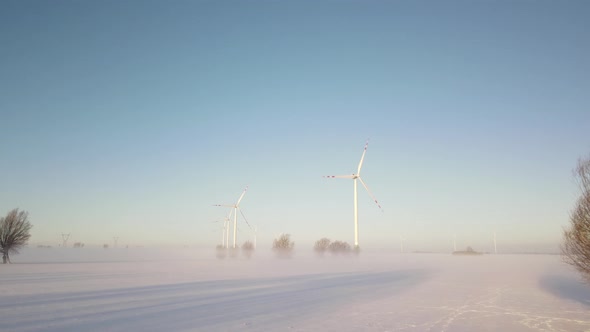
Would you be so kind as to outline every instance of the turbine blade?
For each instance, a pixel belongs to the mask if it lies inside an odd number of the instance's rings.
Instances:
[[[238,210],[239,210],[241,214],[244,219],[244,220],[250,229],[253,230],[251,226],[248,222],[246,218],[241,209],[238,208]]]
[[[356,175],[360,175],[361,170],[364,159],[367,149],[369,141],[368,139],[367,139],[362,156],[359,163],[357,173]]]
[[[234,209],[232,205],[231,207],[233,208],[230,208],[227,216],[225,219],[226,223],[227,222],[231,221],[232,213],[233,215]]]
[[[367,191],[370,196],[374,201],[382,212],[383,212],[383,210],[381,206],[378,202],[376,198],[365,183],[364,182],[361,177],[358,177],[361,183]]]
[[[328,176],[323,176],[323,178],[346,178],[351,179],[355,177],[352,175],[330,175]]]
[[[245,194],[248,189],[248,186],[246,186],[246,187],[238,200],[235,206],[238,207]]]
[[[232,207],[233,209],[234,205],[220,204],[215,204],[211,206],[226,207]]]

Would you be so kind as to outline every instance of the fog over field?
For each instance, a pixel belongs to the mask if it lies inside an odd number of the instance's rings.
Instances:
[[[0,216],[23,216],[0,219],[0,255],[7,264],[0,264],[0,332],[63,331],[377,331],[590,331],[590,288],[558,255],[568,237],[587,241],[584,231],[569,234],[567,229],[580,198],[580,187],[572,173],[578,159],[590,159],[590,0],[549,1],[364,1],[273,0],[111,1],[2,1],[0,16]],[[324,239],[331,241],[328,252],[361,250],[358,254],[316,256]],[[222,247],[257,248],[252,257],[228,255]]]
[[[362,253],[357,256],[316,256],[299,253],[291,259],[278,259],[261,251],[252,258],[216,259],[213,251],[197,251],[190,249],[81,249],[55,248],[51,249],[26,249],[14,264],[0,267],[0,331],[242,331],[477,331],[584,331],[590,329],[590,288],[580,283],[575,273],[562,263],[558,255],[504,255],[454,256],[447,254]]]

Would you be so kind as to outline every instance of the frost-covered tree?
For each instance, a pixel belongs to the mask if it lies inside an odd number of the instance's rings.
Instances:
[[[581,194],[570,217],[570,226],[564,230],[564,239],[561,247],[563,260],[577,269],[585,280],[590,284],[590,158],[584,160],[580,159],[574,173],[580,185],[581,190]]]
[[[27,242],[30,237],[30,230],[32,226],[28,220],[28,213],[25,211],[20,211],[17,209],[13,209],[4,217],[0,218],[0,253],[2,253],[2,262],[5,264],[10,262],[10,254],[13,253],[18,254],[18,250],[28,243]]]
[[[329,246],[331,242],[328,238],[323,238],[315,242],[314,248],[313,248],[315,252],[321,255],[322,255],[327,251]]]
[[[294,248],[294,244],[295,243],[290,240],[290,235],[288,234],[283,234],[278,237],[279,238],[274,239],[272,248],[279,257],[290,257]]]
[[[335,241],[330,244],[328,249],[329,249],[332,254],[343,254],[350,253],[351,251],[351,247],[347,242],[339,241]]]

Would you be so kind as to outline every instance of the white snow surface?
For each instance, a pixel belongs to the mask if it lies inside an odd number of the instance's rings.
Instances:
[[[213,250],[160,250],[140,248],[126,249],[59,248],[45,249],[30,248],[12,257],[13,264],[0,265],[0,331],[321,331],[590,331],[590,290],[557,255],[505,255],[453,256],[449,254],[397,254],[364,253],[346,257],[294,255],[292,259],[278,259],[269,254],[256,253],[252,258],[217,259]]]

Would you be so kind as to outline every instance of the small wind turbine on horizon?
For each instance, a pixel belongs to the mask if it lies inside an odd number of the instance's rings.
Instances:
[[[228,216],[228,220],[231,216],[232,212],[233,212],[234,221],[233,230],[233,246],[234,250],[236,248],[237,236],[237,215],[238,209],[242,215],[243,216],[244,216],[241,210],[239,206],[239,205],[245,194],[248,189],[248,185],[246,187],[235,204],[230,205],[224,204],[216,204],[213,206],[229,207],[233,209],[234,210],[230,210],[230,215]],[[227,233],[227,243],[229,243],[229,226],[226,235]],[[250,226],[246,220],[245,216],[244,219],[248,225],[249,226]]]
[[[222,230],[222,240],[221,244],[223,248],[227,248],[228,247],[229,237],[226,242],[226,235],[227,237],[229,233],[228,231],[231,214],[232,210],[234,209],[231,209],[229,214],[223,219],[225,220],[216,220],[212,222],[216,223],[220,223],[219,222],[223,221],[223,224],[221,228]]]
[[[358,220],[357,187],[357,179],[359,180],[367,192],[377,205],[381,211],[383,211],[375,196],[373,194],[369,189],[360,176],[360,174],[364,159],[367,149],[369,141],[367,139],[364,149],[363,153],[359,162],[356,174],[346,175],[324,176],[324,178],[340,178],[353,179],[354,187],[354,247],[357,248],[359,247],[358,234]]]
[[[254,230],[253,228],[254,234],[254,249],[256,249],[257,245],[257,226],[254,226]]]
[[[399,237],[400,241],[400,253],[404,253],[404,238],[401,234]]]
[[[495,230],[493,234],[494,248],[494,253],[497,254],[497,247],[496,236],[496,232]]]

